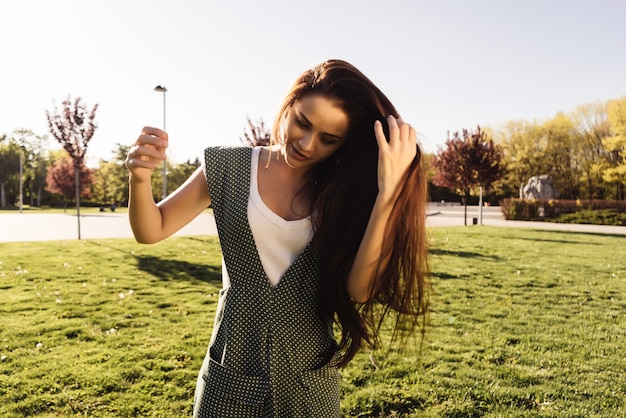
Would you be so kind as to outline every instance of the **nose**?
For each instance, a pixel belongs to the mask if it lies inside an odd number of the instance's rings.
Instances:
[[[312,134],[306,134],[298,141],[300,146],[303,151],[310,151],[312,148],[314,143],[314,139]]]

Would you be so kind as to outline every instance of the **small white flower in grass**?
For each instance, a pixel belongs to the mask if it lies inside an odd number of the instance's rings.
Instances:
[[[134,289],[133,291],[132,289],[128,291],[128,293],[129,295],[133,295],[134,293]]]
[[[65,262],[63,265],[63,267],[67,268],[70,267],[69,263]]]
[[[87,287],[87,283],[82,283],[82,287],[84,288]]]
[[[119,293],[119,295],[118,295],[120,299],[124,299],[125,298],[125,294],[123,293]]]
[[[110,328],[112,329],[105,331],[106,335],[112,335],[116,333],[118,331],[114,328]]]
[[[54,294],[55,296],[59,296],[60,294],[60,292],[59,291],[55,291]]]
[[[517,276],[520,276],[521,275],[521,271],[519,270],[516,271]]]
[[[0,355],[0,361],[3,361],[7,359],[7,356],[6,355],[2,355],[1,357]]]
[[[82,270],[84,268],[82,266],[78,266],[77,268],[78,270]]]
[[[62,301],[59,297],[58,299],[57,297],[56,302],[58,304],[62,303]]]
[[[116,281],[116,279],[112,279],[111,282],[115,283]]]
[[[36,345],[37,350],[38,349],[41,349],[43,346],[44,345],[40,342],[39,341]]]

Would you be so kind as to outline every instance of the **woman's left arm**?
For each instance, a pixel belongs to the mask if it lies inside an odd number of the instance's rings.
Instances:
[[[364,236],[361,242],[348,278],[347,291],[354,300],[361,303],[366,302],[372,295],[371,285],[377,273],[377,266],[384,265],[389,260],[380,260],[385,230],[390,214],[402,188],[407,172],[417,153],[415,129],[408,124],[392,116],[388,116],[387,120],[389,127],[389,142],[386,138],[380,121],[375,122],[374,129],[379,149],[378,166],[378,194],[369,219]]]

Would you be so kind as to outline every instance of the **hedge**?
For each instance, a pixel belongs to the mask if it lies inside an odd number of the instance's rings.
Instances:
[[[585,210],[602,210],[611,209],[615,210],[619,213],[626,213],[626,201],[606,200],[570,200],[546,199],[530,200],[512,198],[502,200],[500,203],[501,210],[506,220],[520,220],[535,221],[555,218],[561,215],[575,213]]]

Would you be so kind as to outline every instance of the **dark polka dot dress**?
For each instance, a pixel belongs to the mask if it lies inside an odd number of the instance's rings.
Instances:
[[[206,175],[225,264],[232,284],[221,291],[211,341],[199,376],[194,405],[194,417],[339,417],[339,371],[328,361],[336,347],[330,318],[320,318],[318,287],[320,270],[317,255],[310,244],[284,274],[277,286],[272,287],[262,267],[247,217],[252,149],[247,147],[213,147],[205,150]]]

